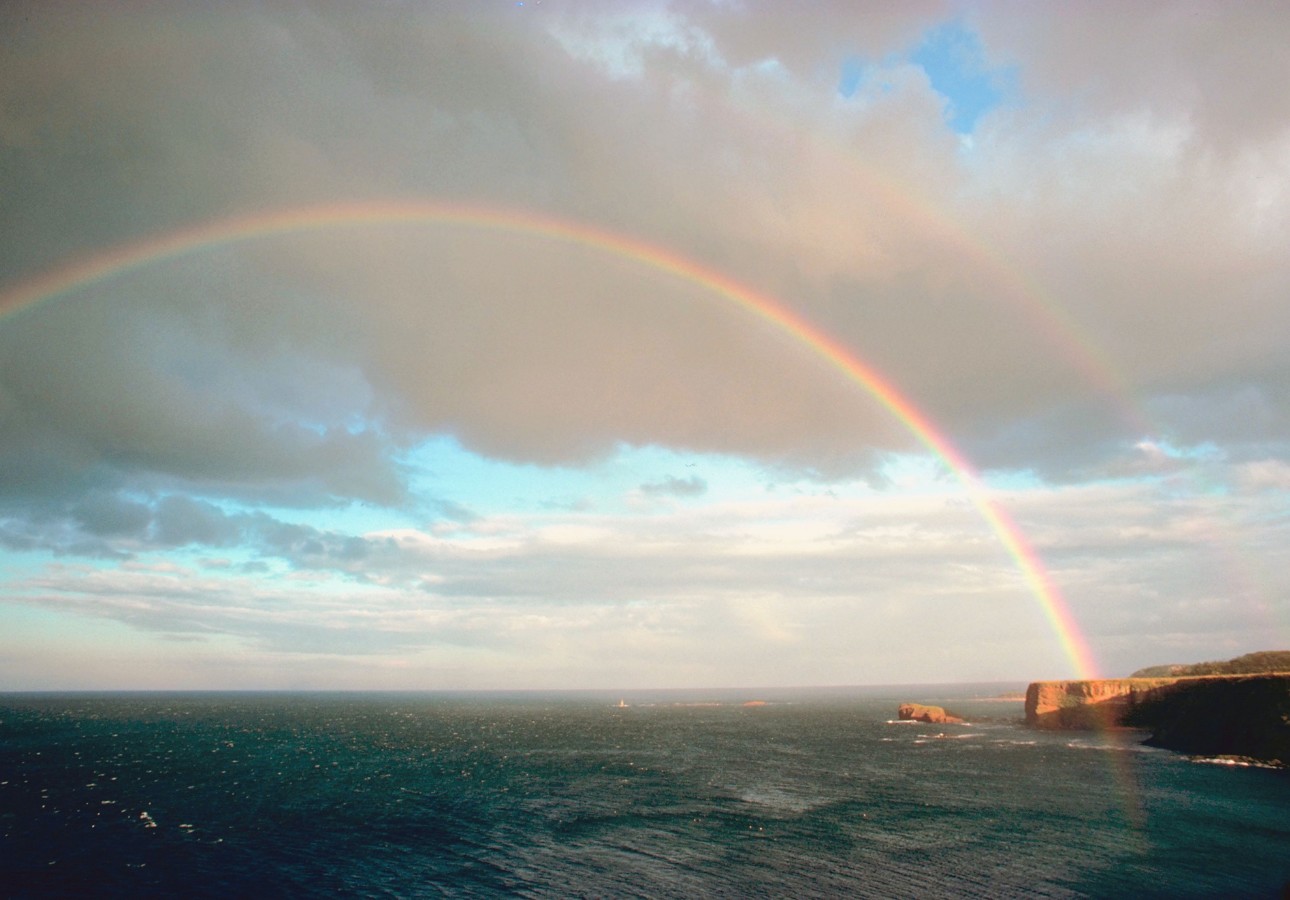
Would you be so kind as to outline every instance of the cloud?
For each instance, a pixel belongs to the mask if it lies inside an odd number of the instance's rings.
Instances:
[[[916,43],[922,32],[950,15],[950,5],[939,2],[916,2],[897,5],[878,3],[821,2],[804,9],[791,9],[771,0],[750,0],[729,4],[690,0],[672,5],[712,39],[719,54],[733,67],[742,68],[773,60],[803,79],[819,79],[830,86],[837,83],[840,68],[848,56],[879,58]]]
[[[1267,459],[1245,464],[1238,471],[1238,478],[1243,488],[1247,490],[1276,489],[1281,490],[1290,489],[1290,466],[1283,461]]]
[[[147,505],[121,496],[101,492],[84,496],[74,507],[72,514],[77,524],[87,533],[102,537],[118,537],[141,534],[151,520],[151,511]]]
[[[1288,28],[1284,12],[1276,3],[1250,3],[1235,9],[1218,2],[1140,4],[1112,30],[1105,27],[1107,17],[1116,13],[1114,3],[1090,2],[1062,17],[1062,29],[1045,28],[1042,17],[1019,14],[1018,3],[987,3],[971,10],[969,18],[984,33],[986,45],[998,56],[1018,63],[1029,92],[1036,96],[1060,96],[1071,105],[1067,112],[1103,119],[1143,111],[1163,119],[1188,119],[1194,124],[1198,150],[1235,151],[1242,146],[1284,136],[1290,101],[1260,89],[1259,84],[1274,83],[1290,75],[1290,65],[1278,47]]]
[[[468,652],[493,654],[563,687],[577,683],[561,669],[570,652],[595,669],[655,683],[685,683],[698,655],[726,660],[722,683],[754,683],[759,673],[774,669],[788,682],[882,678],[882,673],[988,677],[991,664],[981,648],[1006,644],[1017,663],[1050,670],[1057,640],[1012,563],[971,508],[948,492],[923,496],[779,496],[756,503],[719,503],[648,516],[569,513],[481,520],[447,538],[418,531],[346,535],[243,516],[240,552],[260,547],[273,566],[290,565],[292,579],[273,579],[217,561],[57,564],[5,588],[35,606],[120,622],[155,633],[215,640],[222,635],[263,651],[306,657]],[[1214,640],[1264,643],[1285,571],[1285,527],[1265,528],[1266,517],[1284,504],[1284,486],[1266,465],[1246,476],[1251,489],[1236,513],[1217,499],[1172,494],[1168,481],[1035,490],[1008,496],[1008,507],[1036,543],[1111,672],[1130,671],[1152,646],[1162,658]],[[930,630],[954,638],[912,651],[892,637]],[[790,671],[810,646],[809,674]]]
[[[890,460],[926,449],[888,409],[805,344],[710,288],[727,277],[802,317],[867,364],[992,480],[1031,479],[1060,513],[1027,521],[1111,643],[1178,614],[1178,635],[1224,629],[1212,614],[1224,586],[1206,582],[1184,551],[1209,522],[1237,546],[1268,548],[1278,558],[1276,516],[1263,520],[1290,450],[1290,118],[1284,93],[1290,23],[1276,4],[1153,4],[1064,10],[992,5],[766,3],[0,8],[0,289],[103,250],[233,214],[375,200],[463,202],[501,216],[476,225],[421,222],[339,227],[197,248],[105,277],[0,318],[0,543],[25,559],[91,562],[23,595],[131,622],[130,590],[155,589],[154,633],[219,633],[272,646],[275,653],[339,652],[344,627],[360,628],[360,614],[295,645],[293,608],[318,612],[302,595],[254,588],[264,608],[226,611],[231,582],[197,574],[219,602],[126,566],[171,559],[224,558],[230,571],[277,585],[282,577],[333,579],[363,608],[428,603],[455,646],[531,648],[555,672],[576,638],[596,639],[617,619],[680,672],[698,642],[687,637],[727,627],[761,646],[827,632],[839,657],[887,653],[847,604],[857,595],[928,612],[955,588],[996,592],[996,561],[956,512],[900,509],[917,524],[899,549],[883,513],[854,511],[847,524],[819,511],[768,524],[738,515],[739,541],[714,520],[594,518],[612,502],[505,517],[484,484],[425,487],[417,448],[449,434],[466,453],[528,465],[533,481],[558,470],[597,471],[628,447],[720,455],[791,480],[878,485]],[[982,111],[968,143],[946,119],[947,106],[917,49],[953,27],[986,69],[1009,72],[1009,101]],[[507,212],[523,210],[630,236],[705,272],[697,281],[629,254],[504,224]],[[620,477],[615,497],[701,499],[713,511],[728,497],[716,477],[671,476],[663,467]],[[393,611],[372,646],[424,647]],[[867,598],[866,621],[878,630],[908,624],[895,608]],[[1280,578],[1253,577],[1241,609],[1252,611]]]
[[[163,546],[181,546],[196,544],[212,547],[226,546],[239,536],[239,531],[233,521],[214,505],[190,498],[172,495],[162,499],[157,506],[154,525],[154,541]]]
[[[326,571],[363,580],[364,565],[380,550],[380,544],[357,534],[287,521],[262,511],[228,510],[206,499],[185,494],[169,493],[150,498],[99,490],[61,508],[52,505],[0,521],[0,542],[18,550],[47,552],[59,556],[101,557],[142,562],[175,550],[198,553],[233,550],[250,557],[241,568],[270,572],[272,563],[298,570]]]
[[[660,481],[641,484],[639,488],[640,492],[648,497],[674,497],[681,498],[702,496],[707,490],[707,481],[697,476],[682,478],[670,476]]]
[[[901,57],[948,20],[938,7],[826,10],[785,23],[773,8],[686,4],[603,17],[588,9],[517,16],[388,8],[361,18],[327,7],[297,14],[273,5],[196,18],[180,7],[150,12],[165,53],[140,43],[128,17],[88,12],[56,19],[33,15],[24,49],[5,60],[10,94],[57,95],[58,104],[16,104],[5,122],[16,209],[50,208],[55,184],[83,210],[76,222],[10,219],[10,271],[229,210],[382,195],[446,197],[541,209],[635,233],[741,278],[800,310],[864,357],[953,434],[987,449],[1007,430],[1048,410],[1117,404],[1072,363],[1091,344],[1137,396],[1188,389],[1197,377],[1222,377],[1265,392],[1284,389],[1278,354],[1290,327],[1284,308],[1285,154],[1276,98],[1249,103],[1223,139],[1249,151],[1221,158],[1194,151],[1247,52],[1221,35],[1277,32],[1258,10],[1223,15],[1133,11],[1122,35],[1094,42],[1115,65],[1094,72],[1034,16],[970,15],[991,58],[1026,71],[1026,105],[989,113],[967,160],[921,67]],[[289,480],[340,496],[398,502],[401,477],[387,464],[391,443],[446,430],[485,454],[550,463],[588,460],[624,440],[739,453],[842,472],[872,464],[869,448],[908,449],[911,439],[837,374],[712,296],[622,260],[534,236],[408,227],[358,230],[224,251],[103,288],[7,326],[23,347],[4,381],[20,431],[44,448],[112,457],[114,464],[191,478]],[[653,23],[637,37],[632,78],[578,49],[628,39],[632,17]],[[819,65],[833,86],[843,52],[870,59],[854,98],[820,86]],[[1099,453],[1108,439],[1137,440],[1110,414],[1067,452]],[[1184,42],[1218,24],[1205,63],[1188,68]],[[1058,332],[1041,305],[1059,306],[1081,332]],[[1040,286],[1028,297],[1009,278],[1013,265]],[[1151,59],[1171,59],[1180,81],[1154,76]],[[1068,120],[1044,113],[1079,101],[1085,117]],[[991,242],[991,256],[972,248],[969,234]]]

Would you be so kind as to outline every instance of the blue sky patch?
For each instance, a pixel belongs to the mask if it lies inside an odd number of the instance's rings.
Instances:
[[[950,126],[960,134],[970,133],[981,116],[1000,105],[1008,91],[1013,76],[1011,70],[1006,68],[988,69],[979,37],[957,20],[945,24],[927,33],[923,42],[910,56],[911,61],[921,66],[926,72],[934,89],[949,101],[948,116]]]
[[[858,89],[864,73],[864,65],[862,60],[856,57],[848,57],[843,62],[837,89],[841,96],[848,99],[854,96]]]

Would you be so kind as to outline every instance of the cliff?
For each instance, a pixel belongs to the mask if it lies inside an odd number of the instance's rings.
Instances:
[[[1290,674],[1161,678],[1141,678],[1031,683],[1027,691],[1025,710],[1027,724],[1042,728],[1082,728],[1135,727],[1152,731],[1149,744],[1188,753],[1204,755],[1232,755],[1290,764]]]
[[[1149,729],[1153,733],[1147,744],[1191,754],[1210,756],[1227,755],[1248,757],[1290,766],[1290,674],[1185,679],[1142,698],[1125,716],[1124,725]]]
[[[1027,689],[1024,709],[1027,725],[1043,728],[1066,729],[1089,729],[1121,726],[1126,713],[1152,691],[1179,682],[1179,678],[1154,678],[1146,679],[1131,678],[1076,681],[1032,682]]]

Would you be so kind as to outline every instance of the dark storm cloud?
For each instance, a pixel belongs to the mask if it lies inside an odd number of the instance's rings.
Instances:
[[[130,494],[96,490],[60,506],[53,503],[25,510],[25,515],[0,516],[0,544],[18,550],[47,552],[62,557],[130,559],[175,549],[204,553],[232,550],[258,559],[258,563],[276,560],[294,569],[332,571],[361,579],[366,577],[365,564],[374,563],[397,570],[401,565],[396,546],[384,539],[371,540],[362,536],[285,521],[263,512],[228,511],[209,500],[179,493],[141,499]]]
[[[71,513],[79,527],[89,534],[105,538],[126,537],[140,537],[152,519],[152,512],[148,505],[128,498],[100,491],[84,496],[73,506]]]
[[[158,503],[155,511],[152,541],[162,546],[185,546],[199,544],[205,547],[221,547],[230,545],[240,536],[241,530],[236,521],[212,504],[180,496],[167,496]]]
[[[579,4],[538,8],[285,6],[9,9],[3,66],[4,274],[11,279],[89,249],[231,211],[371,196],[446,197],[549,211],[633,232],[726,270],[803,311],[872,363],[950,433],[989,451],[1022,424],[1097,402],[1115,405],[1064,359],[1074,341],[1091,340],[1140,398],[1168,392],[1198,371],[1233,379],[1251,363],[1279,383],[1290,318],[1284,313],[1282,107],[1277,91],[1251,92],[1235,77],[1248,62],[1257,82],[1274,83],[1281,57],[1266,51],[1282,20],[1272,8],[1145,7],[1122,13],[1125,29],[1090,42],[1107,65],[1085,81],[1080,24],[1054,33],[1038,16],[1003,16],[992,6],[967,17],[997,65],[1025,65],[1026,104],[986,113],[965,157],[921,68],[888,60],[950,14],[940,6],[819,6],[809,14],[768,4],[685,3],[615,11]],[[908,449],[910,438],[805,350],[768,339],[733,309],[596,253],[558,248],[541,239],[372,229],[295,243],[268,242],[139,276],[10,322],[0,401],[18,469],[37,459],[85,458],[128,479],[147,472],[259,490],[401,502],[403,487],[390,450],[431,431],[455,431],[471,448],[514,459],[568,463],[604,453],[621,441],[734,452],[841,474],[871,463],[871,449]],[[1139,438],[1111,415],[1063,422],[1055,452],[1094,464],[1105,447]],[[980,236],[1048,293],[1018,301],[1000,271],[961,249],[965,235]],[[1054,335],[1026,304],[1063,305],[1086,337]],[[864,60],[856,96],[845,102],[830,89],[846,57]],[[1068,132],[1050,112],[1078,101],[1086,117]],[[1017,453],[1001,452],[981,465],[1009,465]],[[44,474],[64,481],[71,464]]]

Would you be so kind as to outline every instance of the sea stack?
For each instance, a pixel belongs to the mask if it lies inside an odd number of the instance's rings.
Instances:
[[[962,718],[946,712],[946,710],[938,706],[931,706],[912,703],[902,703],[898,709],[898,718],[902,720],[912,720],[934,724],[961,724],[965,721]]]

